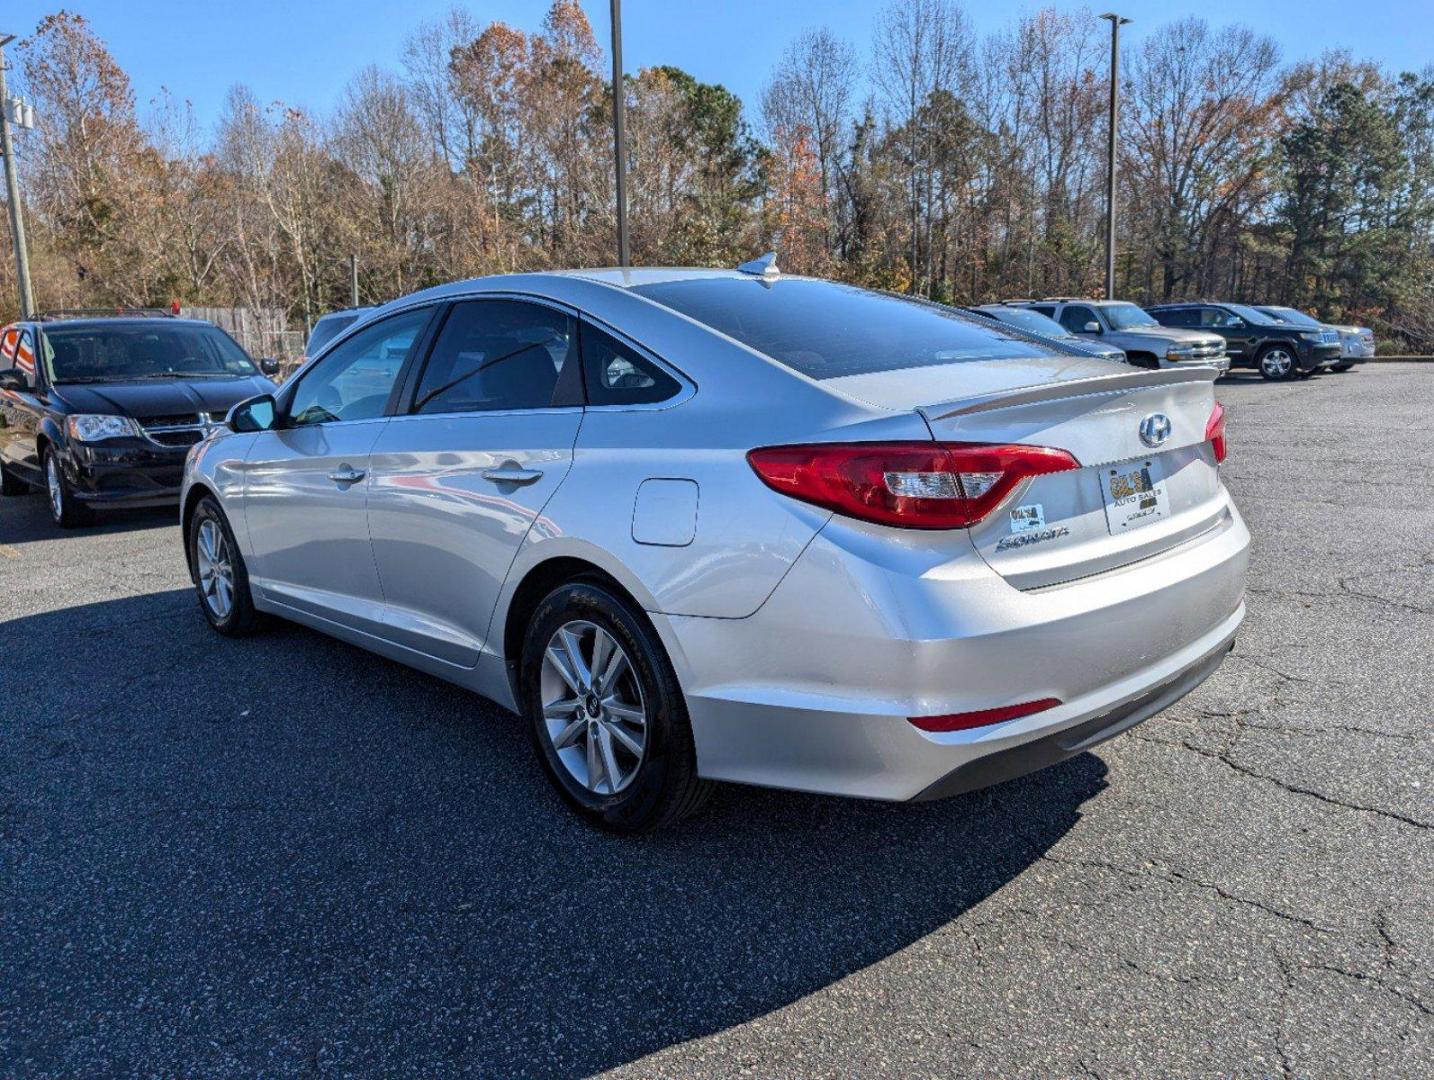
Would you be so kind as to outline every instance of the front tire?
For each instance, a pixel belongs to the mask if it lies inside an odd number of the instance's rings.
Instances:
[[[260,615],[254,607],[246,566],[223,511],[212,497],[206,496],[199,503],[189,521],[186,543],[200,608],[212,628],[224,636],[242,636],[252,632],[260,625]]]
[[[1290,349],[1281,345],[1270,345],[1261,351],[1257,360],[1257,367],[1262,377],[1269,381],[1286,381],[1296,372],[1296,358]]]
[[[78,500],[71,489],[58,456],[53,450],[47,450],[43,457],[47,499],[52,518],[60,528],[75,528],[91,523],[94,518],[93,510]]]
[[[697,776],[694,743],[684,698],[674,670],[654,630],[642,616],[600,583],[579,580],[556,588],[537,607],[529,621],[521,656],[519,691],[533,746],[548,776],[566,803],[590,824],[619,833],[648,833],[692,813],[705,802],[713,785]]]

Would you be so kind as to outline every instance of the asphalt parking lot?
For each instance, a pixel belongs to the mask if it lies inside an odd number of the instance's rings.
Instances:
[[[935,804],[880,805],[726,787],[700,818],[637,842],[595,834],[564,813],[533,761],[517,720],[442,683],[291,625],[239,642],[213,636],[194,604],[172,513],[136,513],[75,534],[52,528],[40,496],[0,501],[0,1075],[448,1075],[802,1076],[947,1075],[1430,1076],[1434,1066],[1434,434],[1434,365],[1388,364],[1286,385],[1243,378],[1222,385],[1233,445],[1225,473],[1255,536],[1247,622],[1229,662],[1190,699],[1093,753],[993,790]]]

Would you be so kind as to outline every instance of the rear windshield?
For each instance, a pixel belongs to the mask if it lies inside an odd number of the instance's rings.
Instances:
[[[1003,335],[998,327],[938,305],[830,282],[804,279],[746,280],[731,278],[705,278],[637,285],[632,290],[713,328],[811,378],[822,379],[975,360],[1060,355],[1056,350]]]
[[[95,382],[174,378],[228,378],[259,374],[256,366],[240,346],[222,330],[210,325],[170,324],[158,319],[131,325],[46,326],[43,333],[45,359],[51,382]]]
[[[363,312],[325,315],[314,325],[305,348],[305,355],[311,357],[337,336],[340,332],[356,322]]]

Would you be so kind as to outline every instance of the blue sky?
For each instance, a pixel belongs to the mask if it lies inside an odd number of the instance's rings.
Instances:
[[[456,4],[450,0],[62,0],[65,6],[86,16],[133,80],[142,107],[164,87],[193,103],[198,121],[207,128],[218,115],[228,88],[238,81],[252,86],[261,101],[281,100],[327,113],[352,75],[367,63],[395,66],[405,38],[420,21],[440,16]],[[872,22],[880,3],[854,0],[623,0],[624,47],[627,70],[658,63],[676,63],[704,81],[722,82],[753,107],[769,71],[788,41],[803,28],[825,24],[868,54]],[[1133,38],[1169,20],[1198,13],[1214,24],[1239,21],[1278,40],[1287,58],[1313,57],[1330,48],[1342,48],[1395,69],[1418,69],[1434,62],[1434,0],[1369,0],[1356,8],[1345,0],[1119,0],[1119,10],[1137,20],[1126,32]],[[476,0],[462,4],[481,23],[497,20],[534,30],[547,6],[544,0]],[[57,3],[9,0],[0,9],[1,30],[26,36]],[[1037,9],[1041,4],[968,3],[964,6],[982,32],[1008,26],[1018,12]],[[585,6],[602,41],[608,33],[608,0],[586,0]]]

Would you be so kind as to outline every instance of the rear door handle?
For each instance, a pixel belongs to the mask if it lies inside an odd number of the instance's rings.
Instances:
[[[506,466],[498,468],[484,470],[481,475],[486,479],[496,483],[504,483],[522,486],[535,482],[543,476],[542,470],[531,470]]]
[[[362,480],[366,474],[365,470],[354,469],[350,466],[345,465],[328,475],[330,480],[341,484],[352,484]]]

